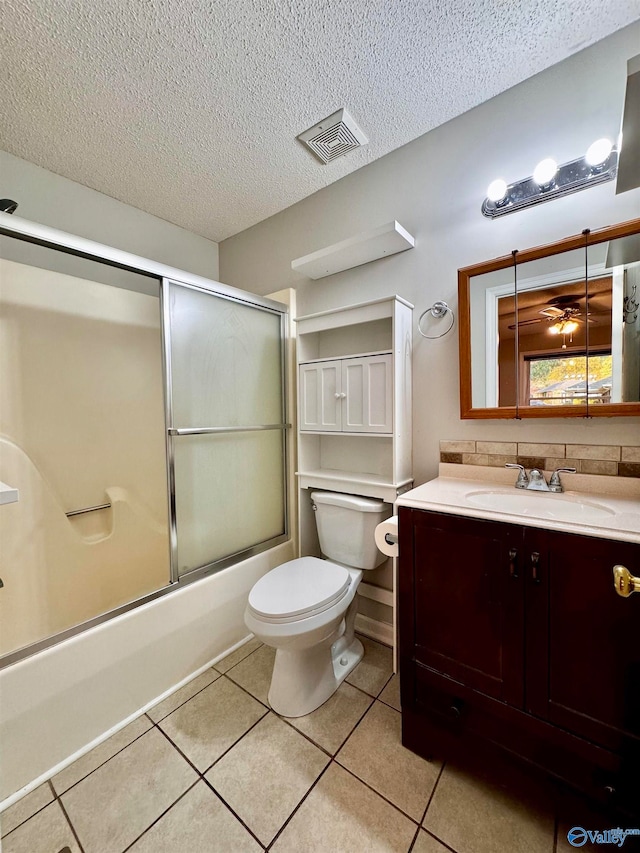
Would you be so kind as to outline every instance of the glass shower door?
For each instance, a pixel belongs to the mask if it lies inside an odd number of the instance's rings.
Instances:
[[[225,566],[241,557],[270,547],[287,537],[285,462],[286,431],[283,359],[284,332],[282,312],[195,287],[163,281],[164,326],[166,339],[168,391],[167,412],[172,534],[172,567],[174,580],[196,571]]]

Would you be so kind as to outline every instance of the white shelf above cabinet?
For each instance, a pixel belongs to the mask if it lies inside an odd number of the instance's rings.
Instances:
[[[339,492],[354,493],[377,498],[393,504],[398,496],[409,488],[414,480],[406,477],[399,482],[393,482],[384,477],[377,475],[332,469],[314,469],[316,470],[300,471],[296,472],[300,489],[313,488],[326,489]]]
[[[375,260],[401,252],[414,247],[415,243],[413,236],[402,227],[396,220],[376,228],[362,233],[292,261],[291,268],[315,280],[368,263]]]

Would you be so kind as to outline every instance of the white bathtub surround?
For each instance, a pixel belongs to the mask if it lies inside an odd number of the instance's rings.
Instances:
[[[264,573],[294,556],[292,542],[288,542],[138,608],[0,671],[0,799],[4,808],[115,731],[243,641],[248,633],[242,618],[250,588]]]

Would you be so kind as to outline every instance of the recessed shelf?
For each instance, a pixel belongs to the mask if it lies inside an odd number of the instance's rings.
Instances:
[[[290,263],[292,270],[299,272],[315,280],[368,263],[375,260],[401,252],[414,247],[415,243],[414,237],[395,220],[384,225],[362,233],[294,260]]]

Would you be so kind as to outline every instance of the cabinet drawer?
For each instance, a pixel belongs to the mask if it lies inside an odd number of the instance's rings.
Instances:
[[[453,689],[448,691],[435,686],[425,677],[424,672],[421,668],[417,668],[415,686],[415,702],[418,709],[440,723],[455,731],[462,730],[467,720],[470,706]]]
[[[596,801],[632,814],[640,800],[640,779],[637,769],[640,765],[640,757],[631,744],[624,755],[616,754],[497,701],[444,678],[439,674],[412,662],[403,665],[402,676],[411,687],[407,692],[403,687],[403,743],[425,757],[464,757],[468,752],[483,749],[482,744],[490,744],[520,758],[575,788],[583,791]]]

